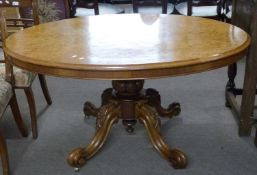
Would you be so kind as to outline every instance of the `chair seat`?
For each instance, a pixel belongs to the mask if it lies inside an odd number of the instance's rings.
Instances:
[[[217,7],[215,6],[206,6],[202,7],[193,7],[192,10],[192,16],[197,16],[201,17],[202,16],[206,17],[211,16],[216,16],[218,15],[217,11]],[[183,15],[187,15],[187,2],[183,2],[185,3],[180,3],[175,7],[178,12]]]
[[[12,96],[12,89],[11,84],[10,84],[6,81],[5,80],[0,78],[0,116],[2,115],[5,109],[8,104],[8,103]]]
[[[125,11],[124,9],[117,6],[110,4],[100,3],[98,4],[99,6],[99,14],[117,14],[124,13]],[[79,8],[80,7],[76,8],[76,12],[75,16],[79,17],[86,16],[90,16],[95,15],[94,10],[95,9]]]
[[[15,82],[15,86],[18,87],[26,87],[30,86],[36,75],[37,74],[21,69],[14,66],[13,69]],[[3,62],[1,65],[0,63],[0,75],[1,79],[5,79],[5,66]]]

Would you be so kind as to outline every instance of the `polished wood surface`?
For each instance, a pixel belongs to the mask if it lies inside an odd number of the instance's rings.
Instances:
[[[109,15],[93,16],[59,21],[32,27],[11,36],[6,40],[4,48],[9,57],[12,64],[36,72],[58,76],[91,79],[112,79],[112,87],[105,90],[102,95],[102,105],[98,108],[88,101],[84,106],[85,115],[91,115],[96,117],[96,133],[88,146],[76,148],[69,155],[67,160],[69,164],[77,169],[81,167],[101,149],[109,134],[111,128],[120,118],[129,133],[133,132],[133,126],[139,121],[145,126],[153,146],[174,168],[185,168],[188,162],[186,154],[179,150],[168,146],[160,134],[160,117],[172,117],[178,115],[181,111],[179,102],[172,103],[166,108],[162,107],[159,92],[153,89],[143,89],[144,79],[189,74],[217,68],[233,63],[244,55],[250,42],[250,37],[242,30],[229,24],[203,18],[180,16],[162,15],[123,14],[125,15]]]
[[[5,49],[6,53],[12,57],[11,62],[16,65],[29,70],[50,75],[91,79],[137,79],[162,77],[194,73],[221,67],[234,62],[240,58],[245,52],[250,42],[250,37],[241,29],[228,24],[212,20],[195,17],[164,15],[123,14],[121,15],[107,15],[95,16],[57,21],[33,27],[17,33],[11,36],[6,40]]]

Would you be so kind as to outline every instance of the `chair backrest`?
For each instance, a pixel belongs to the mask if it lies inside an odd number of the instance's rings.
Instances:
[[[38,14],[40,18],[40,22],[48,22],[56,20],[67,19],[65,18],[70,18],[71,14],[70,12],[71,8],[70,0],[38,0]],[[41,19],[44,18],[44,20]]]
[[[0,23],[1,39],[3,47],[4,47],[4,42],[8,35],[24,28],[26,28],[34,25],[39,24],[39,20],[37,10],[38,5],[37,0],[18,0],[20,1],[14,0],[0,0],[0,14],[1,12]],[[4,59],[0,62],[5,63],[5,72],[6,80],[11,83],[14,84],[13,75],[13,71],[12,66],[8,61],[8,57],[4,52]],[[17,18],[6,18],[5,12],[7,8],[18,8],[19,12],[27,12],[23,14],[25,17],[30,16],[30,18],[23,18],[22,15],[21,15],[17,15]]]
[[[7,22],[5,18],[5,11],[0,8],[0,27],[1,35],[2,45],[4,48],[4,42],[8,36],[7,23]],[[7,57],[8,57],[4,52],[4,60],[1,61],[1,63],[4,63],[5,67],[5,77],[6,81],[7,81],[13,85],[14,85],[14,81],[13,70],[12,65],[7,61]]]
[[[187,10],[187,14],[188,16],[192,16],[194,6],[195,7],[202,7],[202,8],[206,7],[210,8],[211,7],[215,7],[216,9],[217,15],[211,16],[204,16],[204,15],[201,17],[205,17],[217,19],[221,20],[223,16],[222,11],[223,0],[187,0],[188,6]],[[208,10],[207,8],[206,10]]]
[[[0,0],[0,8],[7,8],[5,7],[14,8],[19,8],[20,17],[23,18],[27,18],[26,21],[28,22],[24,22],[22,26],[19,27],[28,27],[27,25],[32,23],[29,21],[33,20],[33,24],[35,25],[39,24],[39,20],[38,11],[35,9],[38,9],[38,1],[36,0]],[[13,21],[10,19],[6,20],[9,21]],[[15,18],[14,21],[17,21]],[[31,19],[29,20],[27,20],[27,19]],[[20,22],[19,22],[20,24],[22,23]],[[25,13],[26,12],[28,13]]]
[[[145,6],[161,6],[162,8],[162,12],[163,14],[167,14],[168,2],[168,0],[132,0],[133,11],[134,13],[138,13],[138,8]]]
[[[0,0],[0,11],[4,11],[8,10],[8,8],[12,9],[14,8],[18,10],[17,13],[20,13],[15,16],[13,14],[10,18],[4,14],[7,12],[2,12],[2,18],[4,18],[5,19],[1,22],[5,24],[3,25],[2,25],[1,35],[2,35],[1,39],[4,40],[8,35],[8,33],[12,33],[15,31],[25,28],[35,25],[39,24],[38,10],[38,1],[36,0]],[[6,25],[5,27],[2,26]]]

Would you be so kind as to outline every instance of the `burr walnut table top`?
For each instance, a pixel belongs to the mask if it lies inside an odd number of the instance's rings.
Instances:
[[[250,37],[242,30],[232,25],[213,20],[195,17],[190,17],[174,15],[154,15],[132,14],[120,14],[116,15],[103,15],[63,20],[44,24],[29,28],[11,35],[6,41],[4,48],[10,59],[13,64],[28,70],[40,73],[58,76],[91,79],[104,79],[119,80],[142,79],[164,77],[187,74],[204,71],[221,67],[234,62],[242,57],[245,53],[250,43]]]

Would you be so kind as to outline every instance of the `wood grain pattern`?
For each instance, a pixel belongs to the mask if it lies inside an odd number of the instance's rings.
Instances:
[[[242,30],[229,24],[203,18],[193,17],[166,15],[121,14],[119,15],[105,15],[63,20],[33,27],[14,34],[7,39],[4,48],[7,54],[11,56],[11,62],[16,65],[29,70],[41,73],[58,76],[91,79],[139,79],[163,77],[195,73],[217,68],[230,64],[241,58],[245,53],[250,41],[250,37]]]

